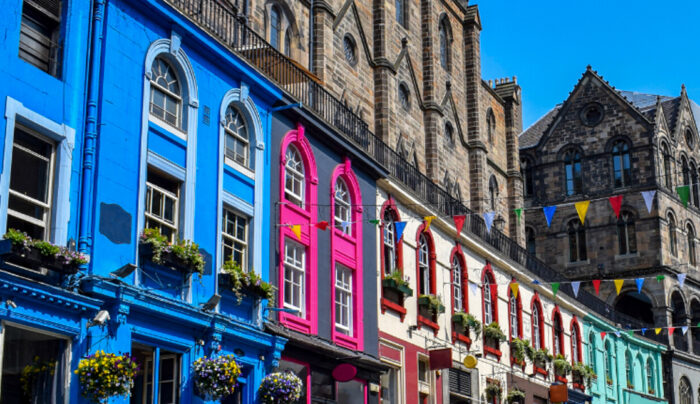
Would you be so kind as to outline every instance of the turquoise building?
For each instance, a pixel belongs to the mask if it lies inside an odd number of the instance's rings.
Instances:
[[[666,350],[665,346],[626,331],[621,331],[616,327],[601,318],[589,314],[584,319],[584,333],[587,346],[585,357],[586,363],[592,367],[597,377],[591,381],[589,394],[593,397],[592,404],[624,403],[631,404],[666,403],[663,386],[662,353]]]

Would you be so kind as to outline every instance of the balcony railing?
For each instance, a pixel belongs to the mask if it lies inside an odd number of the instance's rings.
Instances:
[[[495,228],[488,233],[482,216],[476,215],[461,202],[453,197],[370,131],[367,123],[324,88],[320,80],[281,53],[245,24],[243,20],[234,14],[229,4],[223,0],[164,0],[267,77],[274,81],[281,88],[328,124],[332,126],[387,170],[396,179],[443,216],[467,215],[464,229],[547,282],[566,281],[563,276],[532,255],[510,238]],[[636,319],[619,313],[596,297],[581,289],[577,299],[598,313],[625,327],[639,328],[652,326],[643,324]],[[562,287],[562,292],[574,296],[571,288]]]

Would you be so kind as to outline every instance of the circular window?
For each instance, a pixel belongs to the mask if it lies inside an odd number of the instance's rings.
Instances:
[[[344,51],[345,57],[348,63],[353,66],[357,63],[355,42],[350,35],[345,35],[343,43],[344,47]]]
[[[405,83],[401,83],[398,90],[399,94],[399,101],[401,105],[405,110],[409,110],[410,108],[410,94],[407,86]]]
[[[688,147],[688,148],[693,149],[694,147],[694,136],[691,130],[689,129],[687,129],[685,133],[685,140]]]
[[[593,103],[586,106],[582,109],[580,114],[580,118],[583,123],[588,126],[594,126],[601,122],[603,118],[603,110],[601,106],[597,103]]]

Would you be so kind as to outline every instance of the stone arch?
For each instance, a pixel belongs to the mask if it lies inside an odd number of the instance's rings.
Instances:
[[[612,304],[615,310],[632,317],[637,318],[648,324],[654,324],[654,308],[659,307],[658,303],[655,299],[654,294],[649,292],[643,286],[641,294],[635,286],[629,286],[623,288],[620,292],[619,296],[610,295],[609,299],[613,300]]]
[[[279,51],[284,53],[284,45],[287,41],[287,35],[291,33],[292,37],[289,42],[292,46],[289,53],[289,57],[295,58],[295,49],[303,49],[303,42],[301,34],[297,24],[294,12],[288,3],[283,0],[267,0],[264,6],[264,36],[269,42],[270,38],[270,19],[272,8],[277,7],[281,13],[282,19],[280,28]]]
[[[690,310],[689,314],[691,318],[691,324],[695,325],[700,323],[700,297],[696,296],[692,296],[690,300]],[[692,350],[696,355],[700,355],[700,328],[695,327],[691,329],[691,334],[693,342]]]
[[[681,327],[687,325],[688,314],[687,309],[687,301],[684,295],[680,289],[675,288],[670,291],[669,298],[669,307],[671,311],[671,321],[670,326]],[[688,351],[687,338],[682,332],[673,333],[673,346],[677,349],[685,351]]]

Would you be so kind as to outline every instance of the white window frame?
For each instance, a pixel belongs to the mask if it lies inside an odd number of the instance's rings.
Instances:
[[[184,140],[187,140],[187,133],[184,124],[186,119],[185,110],[185,104],[183,94],[185,90],[186,80],[183,80],[174,62],[165,58],[162,54],[155,56],[149,70],[148,80],[149,84],[149,89],[147,106],[148,110],[148,119],[153,122],[168,129],[171,129],[175,135]],[[175,125],[153,114],[151,110],[153,103],[153,95],[154,91],[160,91],[167,97],[175,98],[178,106],[177,110],[176,123]],[[173,72],[180,88],[180,94],[175,94],[163,87],[154,80],[153,75],[152,66],[156,59],[163,59]]]
[[[462,266],[460,261],[458,257],[454,255],[452,262],[453,283],[452,281],[453,290],[454,308],[455,312],[460,312],[464,311],[464,301],[465,297],[463,293],[462,284]]]
[[[298,317],[305,317],[306,313],[306,265],[306,247],[293,241],[286,239],[284,245],[284,268],[285,272],[284,277],[284,284],[283,297],[284,307],[298,311]],[[293,286],[292,293],[298,289],[299,306],[296,306],[292,303],[286,301],[286,292],[290,284]],[[297,285],[294,279],[288,279],[286,273],[288,268],[296,274],[301,276],[301,283]],[[293,248],[295,254],[290,256]],[[299,257],[299,252],[301,253]]]
[[[537,305],[533,305],[532,314],[533,339],[532,344],[533,344],[533,348],[538,349],[542,349],[543,347],[542,341],[543,337],[541,333],[542,333],[542,326],[540,323],[539,309]]]
[[[352,337],[353,336],[353,321],[354,297],[353,290],[354,274],[352,269],[340,264],[336,263],[335,270],[335,291],[334,296],[335,324],[336,331]],[[347,324],[341,323],[337,313],[339,305],[341,310],[346,312]]]
[[[172,229],[173,238],[168,241],[175,242],[179,238],[180,232],[180,189],[183,184],[178,184],[178,193],[175,194],[148,181],[148,178],[146,181],[146,198],[153,198],[153,191],[157,191],[163,195],[163,197],[167,197],[174,200],[174,213],[173,215],[175,223],[171,224],[148,211],[148,205],[152,206],[152,202],[147,200],[144,206],[144,224],[149,220],[155,221],[161,225]],[[160,172],[155,174],[163,176]],[[150,187],[151,192],[148,191]]]
[[[393,215],[387,209],[385,216],[383,226],[383,235],[384,261],[384,266],[383,270],[385,275],[390,275],[396,268],[396,244],[394,222]]]
[[[419,294],[430,294],[430,250],[426,238],[421,234],[419,238],[419,260],[418,264],[419,268],[419,276],[422,275],[420,281],[420,287]]]
[[[12,327],[57,338],[64,339],[66,343],[64,354],[65,358],[63,370],[64,378],[64,384],[63,388],[64,396],[63,404],[69,404],[70,398],[70,385],[72,373],[70,368],[72,363],[72,339],[68,336],[45,330],[31,327],[24,325],[8,321],[2,321],[0,324],[0,385],[2,382],[2,364],[4,360],[4,352],[5,330],[8,325]]]
[[[241,166],[249,170],[250,170],[251,155],[250,144],[250,127],[243,112],[235,105],[232,104],[227,107],[227,113],[223,121],[223,125],[225,134],[224,139],[224,157],[227,164],[234,167]],[[244,153],[242,157],[243,158],[243,162],[238,161],[229,157],[228,152],[229,148],[226,145],[226,140],[229,136],[234,139],[234,143],[238,144],[240,143],[243,147]],[[233,110],[239,117],[248,138],[245,138],[238,133],[239,129],[235,132],[229,128],[228,111],[229,108]],[[232,154],[238,155],[234,149]]]
[[[159,393],[159,397],[152,397],[152,402],[160,402],[161,384],[173,381],[173,388],[172,392],[175,399],[180,398],[179,389],[181,381],[179,376],[182,369],[182,363],[179,355],[174,353],[162,354],[159,355],[159,362],[169,359],[174,359],[173,363],[175,364],[176,368],[173,372],[174,379],[159,381],[154,380],[155,368],[153,366],[150,375],[148,372],[148,363],[155,365],[154,358],[155,351],[152,351],[151,358],[147,359],[144,368],[144,382],[142,397],[142,403],[148,403],[148,385],[152,385],[157,382],[159,385],[158,391]],[[159,368],[158,375],[161,375],[160,363],[158,363]],[[174,403],[165,403],[168,404],[176,404]],[[153,392],[153,387],[151,391]]]
[[[484,280],[482,286],[482,290],[484,313],[484,326],[490,325],[493,321],[493,305],[491,293],[491,289],[489,277],[485,275]]]
[[[297,205],[303,209],[305,205],[305,189],[306,185],[305,178],[305,170],[303,157],[297,148],[293,145],[289,145],[285,153],[285,199]],[[301,167],[302,171],[297,170],[296,167],[291,166],[290,161],[296,161],[296,159],[291,159],[292,155],[298,157],[299,166]],[[292,184],[299,184],[299,194],[293,188],[289,188],[287,178],[291,177]]]
[[[509,308],[510,326],[511,330],[510,333],[512,338],[519,338],[519,329],[518,308],[517,299],[512,292],[509,301]]]
[[[347,235],[352,235],[352,202],[348,186],[344,179],[338,176],[334,188],[334,200],[335,204],[334,209],[334,221],[335,227]],[[344,230],[342,224],[345,221],[347,224]]]
[[[579,337],[576,326],[574,326],[571,331],[571,335],[572,355],[572,362],[575,363],[579,362],[583,362],[579,356],[579,352],[578,348],[579,344]]]
[[[0,212],[7,212],[8,207],[9,191],[14,134],[17,124],[26,127],[55,142],[56,155],[53,176],[53,211],[51,217],[48,241],[58,245],[66,245],[68,224],[70,217],[70,208],[69,197],[72,166],[72,153],[74,149],[75,129],[53,121],[27,108],[20,102],[7,96],[5,114],[6,120],[4,150],[3,155],[3,169],[0,175]],[[4,234],[7,229],[7,215],[0,215],[0,231]]]
[[[236,250],[235,246],[238,244],[242,246],[241,256],[242,254],[242,262],[239,263],[244,270],[247,270],[249,266],[249,224],[250,220],[249,217],[225,205],[222,212],[222,220],[225,221],[228,215],[233,215],[235,218],[235,226],[237,230],[239,220],[244,220],[244,233],[245,239],[243,240],[239,239],[235,234],[233,235],[226,232],[226,225],[225,227],[222,221],[222,229],[221,233],[222,241],[221,245],[222,253],[222,259],[225,263],[225,258],[223,254],[225,243],[228,242],[234,244],[231,248],[235,251]]]

